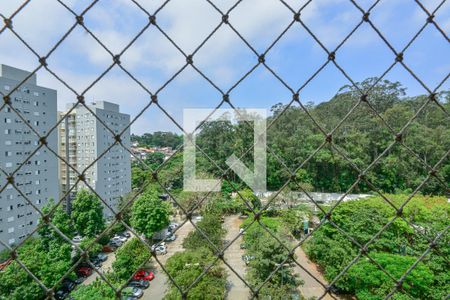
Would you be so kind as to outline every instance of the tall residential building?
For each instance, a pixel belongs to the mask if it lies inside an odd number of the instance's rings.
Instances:
[[[59,191],[59,186],[54,182],[58,182],[58,158],[45,147],[41,147],[34,155],[30,156],[39,145],[38,137],[9,106],[5,106],[0,112],[0,169],[11,175],[19,165],[24,164],[14,175],[14,182],[23,195],[11,185],[4,188],[7,181],[4,173],[0,171],[0,196],[0,239],[6,244],[13,245],[21,241],[34,230],[38,222],[39,215],[31,205],[26,201],[25,197],[39,208],[43,207],[51,197],[58,201]],[[26,122],[30,125],[42,136],[47,134],[57,121],[57,92],[52,89],[38,86],[35,73],[23,84],[11,94],[10,99],[12,106],[22,115]],[[4,96],[8,94],[26,78],[31,74],[29,72],[4,65],[0,65],[0,90]],[[56,152],[58,148],[57,139],[57,130],[55,129],[47,138],[48,146]],[[0,249],[4,248],[0,243]]]
[[[97,118],[87,109],[83,106],[79,105],[61,122],[59,134],[60,155],[68,158],[69,163],[81,173],[84,171],[86,182],[111,206],[115,208],[120,198],[131,191],[131,163],[129,154],[121,145],[115,145],[104,154],[100,159],[96,161],[115,141],[112,133],[104,126],[102,122],[116,134],[121,133],[123,129],[127,127],[130,122],[130,116],[120,112],[118,105],[104,101],[98,101],[87,106],[96,114]],[[76,182],[79,175],[69,167],[62,161],[60,168],[61,191],[63,196]],[[79,183],[67,198],[66,209],[70,211],[70,204],[77,190],[85,187],[84,183]],[[130,147],[130,133],[129,128],[121,136],[122,143],[128,148]],[[105,216],[109,217],[113,214],[108,208],[104,209]],[[61,119],[65,117],[66,113],[59,113]],[[67,105],[68,112],[74,104]],[[93,165],[86,170],[85,169],[94,161]]]

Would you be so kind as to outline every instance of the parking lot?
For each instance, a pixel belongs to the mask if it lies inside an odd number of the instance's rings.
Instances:
[[[163,299],[164,296],[169,284],[169,280],[162,269],[159,264],[155,263],[154,262],[155,268],[152,270],[156,277],[151,281],[149,288],[144,291],[144,294],[142,299],[155,300]],[[166,263],[167,259],[176,253],[184,250],[182,244],[185,237],[194,229],[193,225],[189,221],[181,227],[176,231],[177,238],[174,242],[166,243],[167,249],[167,254],[158,256],[158,258],[163,265]]]
[[[115,259],[115,256],[114,252],[110,252],[112,253],[107,253],[107,257],[108,257],[106,261],[102,263],[102,265],[100,268],[100,272],[102,272],[104,274],[109,271],[112,271],[112,263],[113,263]],[[85,285],[87,285],[95,281],[96,278],[101,276],[97,273],[98,272],[93,271],[92,275],[88,277],[84,280],[82,284]]]

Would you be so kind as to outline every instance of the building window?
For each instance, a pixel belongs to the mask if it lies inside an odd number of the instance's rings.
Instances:
[[[12,162],[7,162],[5,165],[7,168],[12,167]]]
[[[5,123],[10,124],[11,123],[11,119],[9,118],[5,118]]]
[[[13,217],[8,217],[7,222],[13,222],[14,221],[14,217],[12,216]]]
[[[13,237],[11,240],[10,238],[8,242],[9,244],[10,245],[11,245],[15,243],[15,239]]]
[[[12,152],[10,151],[6,151],[5,154],[6,157],[8,157],[12,156]]]
[[[10,90],[10,86],[9,85],[5,85],[4,88],[7,92],[8,91]]]

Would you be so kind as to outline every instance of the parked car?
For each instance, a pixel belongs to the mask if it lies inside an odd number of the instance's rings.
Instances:
[[[77,235],[73,237],[72,240],[74,243],[81,243],[81,242],[84,238],[79,235]]]
[[[125,287],[122,291],[122,295],[131,296],[138,298],[142,297],[143,294],[143,290],[139,288],[135,287]]]
[[[164,254],[167,252],[166,245],[165,241],[160,243],[154,244],[151,246],[151,250],[154,251],[156,251],[157,253],[157,254]],[[162,252],[160,253],[159,253],[158,252]]]
[[[84,277],[79,277],[75,279],[75,283],[78,285],[82,283],[85,279]]]
[[[110,240],[113,241],[120,241],[121,243],[125,243],[127,241],[127,237],[125,237],[120,235],[116,235]]]
[[[117,248],[121,246],[122,246],[123,243],[121,241],[117,240],[112,240],[109,242],[109,246],[110,245]]]
[[[117,247],[110,244],[106,245],[105,244],[102,248],[102,252],[108,253],[113,252],[115,251]]]
[[[59,289],[59,291],[58,289],[54,295],[54,298],[57,300],[62,300],[66,298],[69,294],[69,291],[68,291],[64,289]]]
[[[245,234],[245,232],[243,228],[240,228],[239,233],[241,234]]]
[[[193,218],[195,219],[193,220],[197,221],[201,221],[203,218],[203,216],[197,216]]]
[[[131,236],[130,232],[126,231],[119,233],[118,235],[123,237],[130,238]]]
[[[241,243],[240,245],[240,249],[246,249],[246,244],[245,243]]]
[[[160,196],[159,194],[159,199],[160,199],[164,201],[168,199],[169,197],[169,195],[167,194],[161,194]]]
[[[170,232],[171,231],[172,231],[179,227],[179,224],[177,223],[171,223],[168,227]]]
[[[99,253],[95,256],[93,256],[99,260],[99,261],[104,262],[108,259],[108,256],[104,253]]]
[[[133,280],[128,283],[128,286],[133,287],[137,287],[143,289],[144,289],[148,288],[150,284],[148,280]]]
[[[248,218],[248,215],[241,214],[243,215],[239,215],[239,219],[244,219]]]
[[[154,245],[152,247],[152,251],[155,251],[157,255],[162,255],[167,253],[167,250],[165,246],[161,245],[158,246]]]
[[[247,265],[249,264],[251,260],[255,259],[255,256],[248,255],[244,255],[243,254],[242,259],[245,263]]]
[[[172,234],[166,237],[165,241],[169,242],[177,240],[176,239],[176,235],[174,234]]]
[[[100,268],[102,266],[102,262],[96,257],[92,257],[94,258],[90,258],[90,260],[92,263],[96,268]]]
[[[61,289],[64,289],[70,292],[71,291],[76,288],[76,282],[73,280],[67,278],[62,281],[62,285]]]
[[[155,277],[154,273],[152,271],[148,271],[141,269],[134,274],[133,279],[134,280],[143,280],[150,281],[154,279]]]
[[[83,266],[82,266],[78,268],[76,272],[79,277],[87,277],[91,275],[93,271],[91,267]]]
[[[153,241],[159,241],[164,240],[167,236],[171,234],[171,233],[168,228],[165,228],[159,231],[154,233],[152,237]]]

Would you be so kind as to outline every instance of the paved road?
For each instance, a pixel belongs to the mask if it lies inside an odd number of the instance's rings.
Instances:
[[[154,262],[155,268],[153,271],[155,275],[155,279],[152,280],[148,289],[144,290],[144,294],[142,299],[155,300],[159,300],[163,298],[169,286],[169,280],[162,269],[158,263]],[[182,247],[182,243],[185,237],[194,229],[193,225],[189,221],[176,231],[177,238],[174,242],[166,243],[167,249],[167,254],[158,256],[158,258],[164,266],[169,257],[178,252],[184,251],[184,248]]]
[[[309,299],[313,297],[317,298],[323,295],[325,291],[322,285],[321,285],[312,277],[305,271],[297,265],[295,263],[295,267],[293,269],[295,273],[299,274],[301,279],[304,281],[304,285],[299,287],[299,289],[304,297],[307,299]],[[301,247],[298,247],[295,252],[297,259],[298,263],[301,265],[324,284],[329,284],[326,280],[318,270],[316,265],[308,259],[305,253]],[[333,294],[334,298],[328,294],[323,298],[324,300],[341,299],[337,296]]]
[[[243,262],[241,258],[244,253],[244,250],[240,249],[240,245],[243,241],[242,240],[242,235],[239,238],[235,240],[225,252],[224,256],[225,260],[240,276],[244,278],[246,269],[245,263]],[[249,295],[249,289],[244,283],[235,273],[228,269],[228,281],[230,287],[227,294],[227,299],[232,300],[244,300],[248,299]],[[224,227],[227,231],[225,239],[227,242],[233,240],[239,232],[240,224],[241,226],[242,220],[236,215],[225,217]],[[228,268],[226,265],[223,267]]]
[[[106,272],[111,271],[112,271],[112,264],[114,260],[115,262],[115,256],[114,252],[112,252],[107,254],[108,257],[106,261],[102,263],[102,265],[100,268],[100,272],[102,272],[102,274],[106,274]],[[100,278],[100,276],[94,269],[92,275],[85,279],[82,284],[85,285],[87,285],[93,282],[94,282],[97,277]]]

